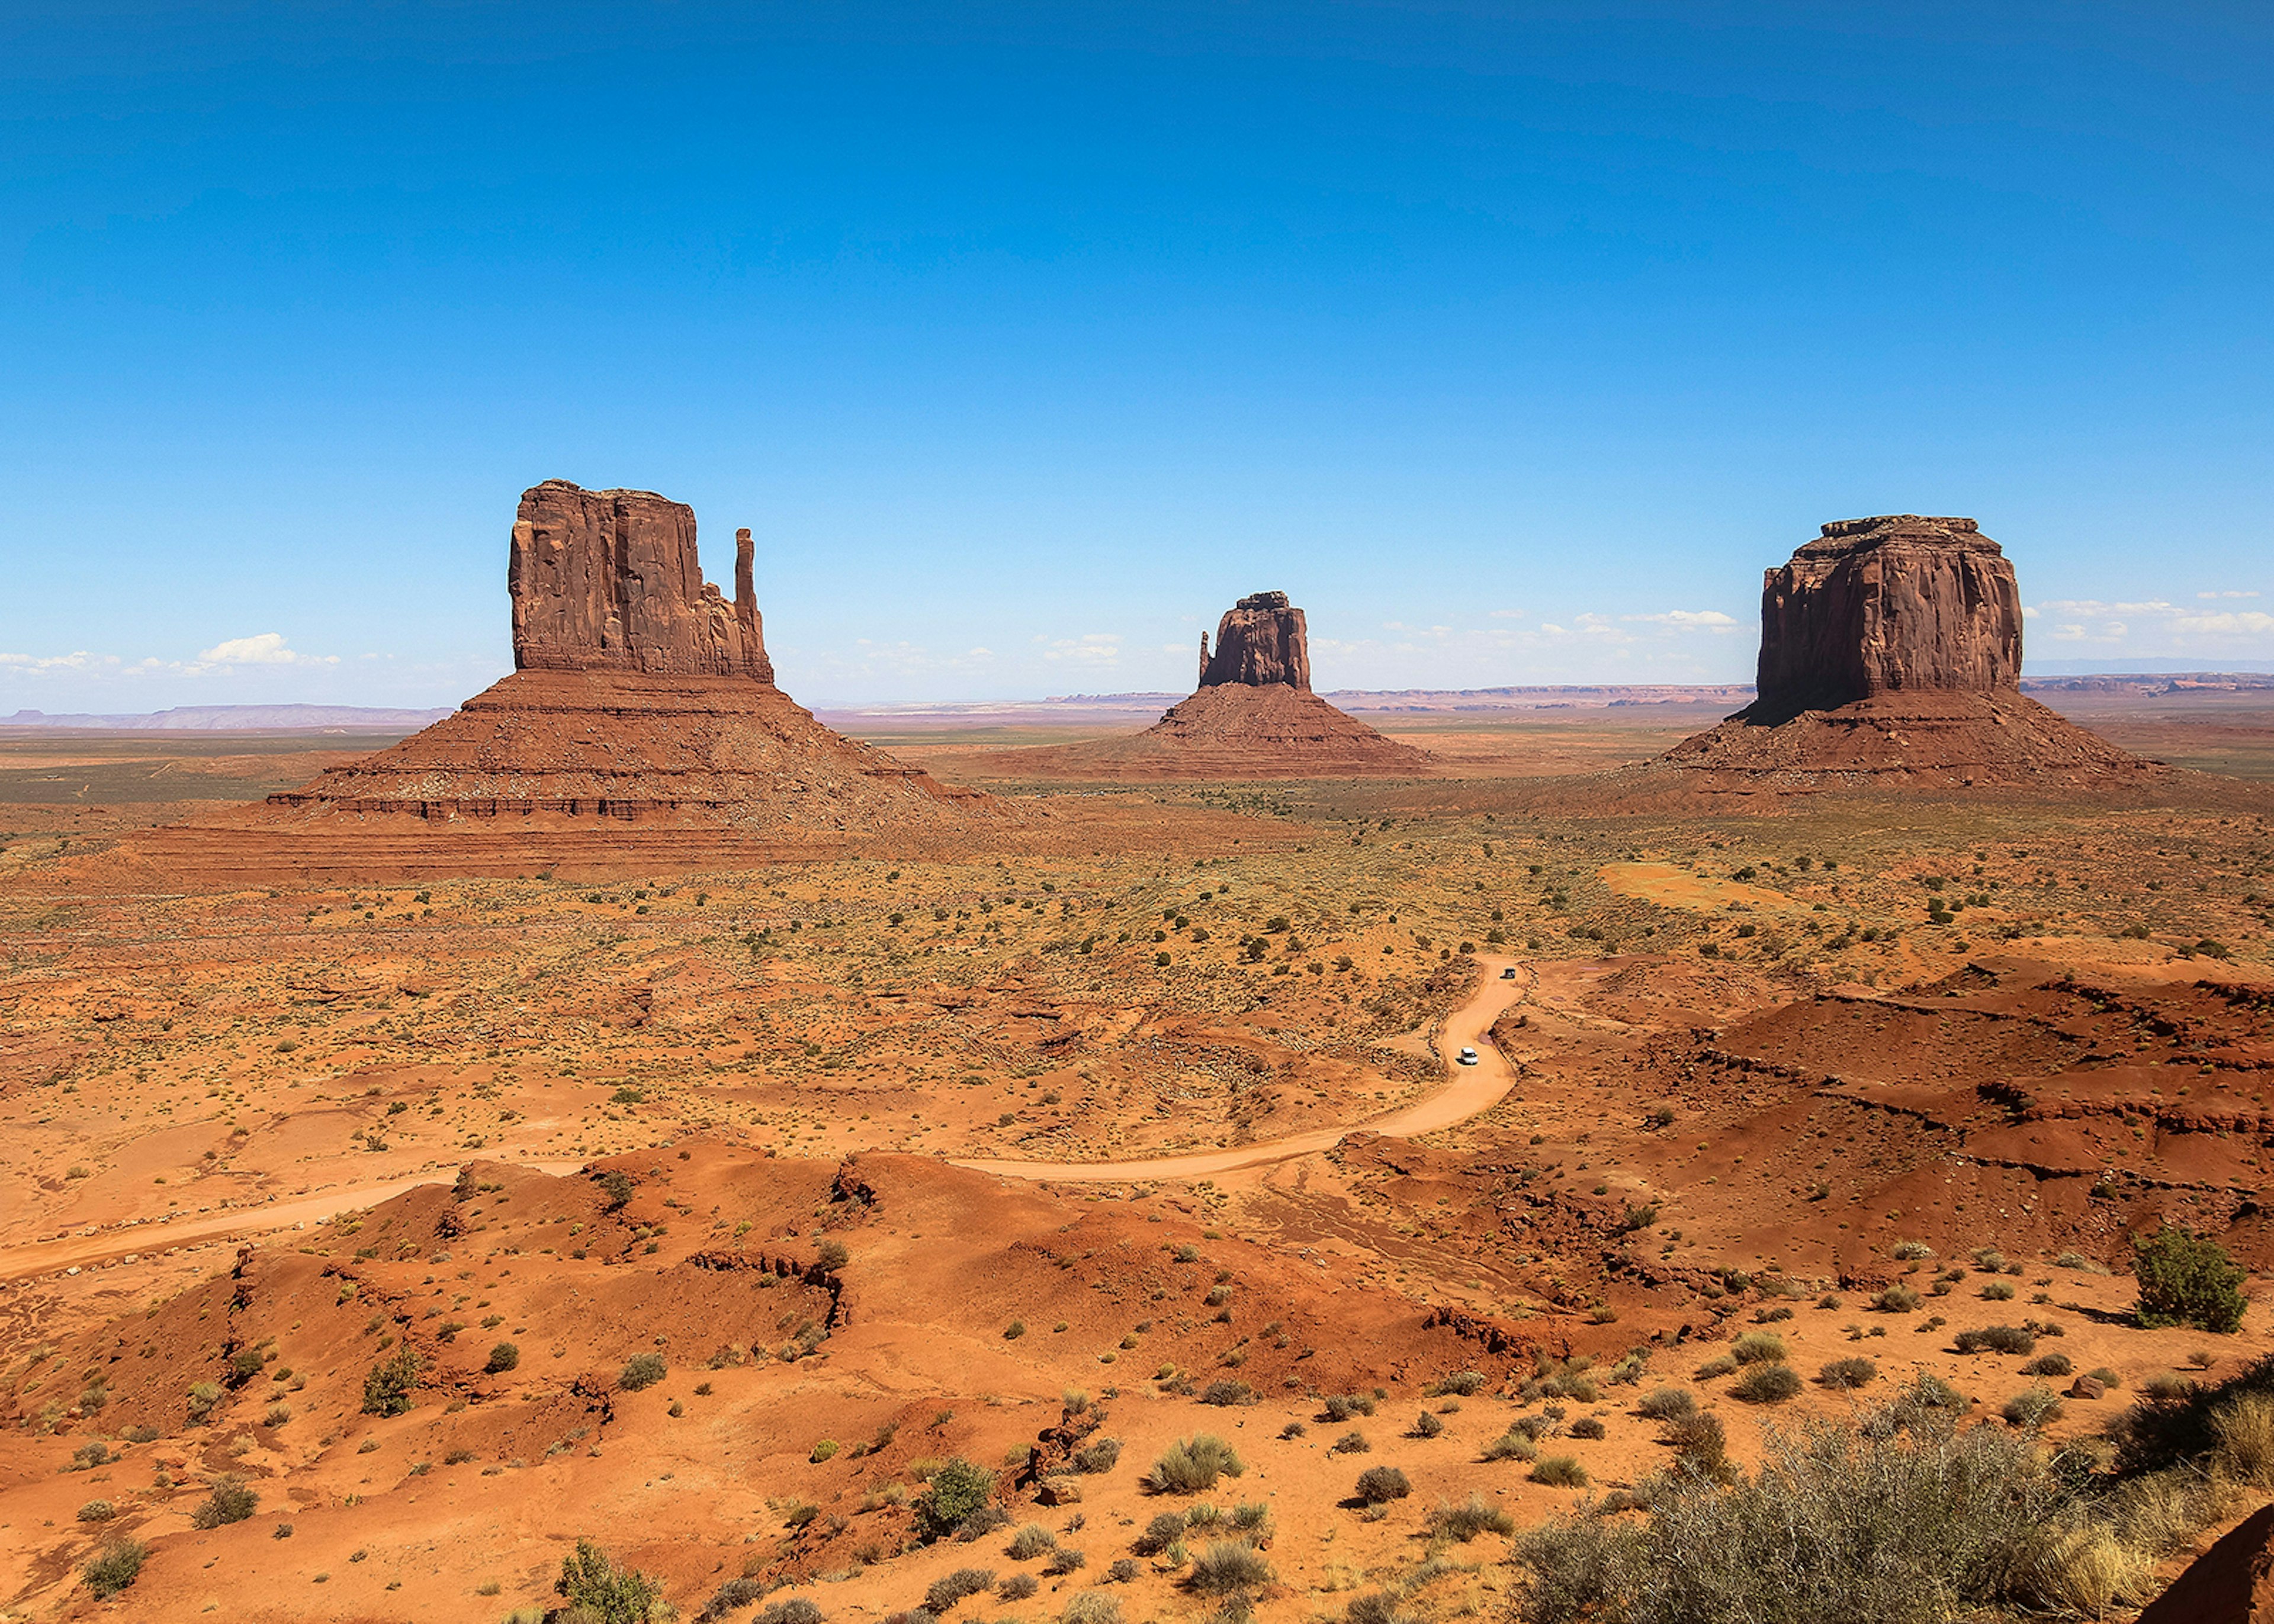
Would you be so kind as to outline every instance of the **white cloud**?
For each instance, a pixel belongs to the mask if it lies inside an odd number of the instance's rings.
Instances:
[[[1042,645],[1043,658],[1051,662],[1088,666],[1103,666],[1118,663],[1121,655],[1119,634],[1090,633],[1075,639],[1035,639]]]
[[[191,668],[252,665],[272,665],[337,664],[338,656],[309,656],[290,649],[283,634],[270,632],[223,641],[200,654]]]
[[[2195,596],[2200,599],[2247,599],[2258,598],[2261,594],[2255,590],[2224,590],[2220,591],[2200,591]]]
[[[1497,609],[1488,612],[1490,619],[1522,619],[1526,617],[1527,612],[1520,609]]]
[[[120,662],[116,656],[96,656],[84,650],[62,656],[42,657],[15,653],[0,652],[0,668],[34,673],[55,671],[87,671],[103,666],[117,666]]]
[[[1702,630],[1716,634],[1728,634],[1739,629],[1741,622],[1728,614],[1714,611],[1674,610],[1657,613],[1630,614],[1620,617],[1623,621],[1658,624],[1679,630]]]
[[[2166,601],[2053,600],[2024,608],[2027,619],[2050,622],[2049,639],[2054,643],[2109,645],[2132,643],[2129,652],[2151,654],[2167,650],[2178,653],[2260,653],[2274,637],[2274,613],[2256,610],[2214,609],[2183,606]],[[2215,595],[2219,599],[2246,599],[2257,594],[2232,590]]]

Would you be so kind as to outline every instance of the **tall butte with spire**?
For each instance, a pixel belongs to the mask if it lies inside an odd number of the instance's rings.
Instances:
[[[825,727],[776,686],[756,599],[751,531],[738,530],[734,599],[702,578],[693,509],[648,491],[587,489],[551,479],[522,494],[508,547],[515,671],[422,732],[254,808],[236,827],[249,842],[244,863],[307,875],[526,873],[556,861],[576,871],[639,870],[643,864],[808,854],[881,835],[903,839],[1019,821],[1003,801],[942,786],[921,771]],[[226,864],[228,841],[187,842],[184,861]]]
[[[1306,616],[1281,590],[1242,597],[1219,620],[1212,655],[1206,633],[1201,637],[1198,687],[1151,727],[1131,737],[1005,754],[997,764],[1065,777],[1216,779],[1412,775],[1427,771],[1431,758],[1422,750],[1393,741],[1332,706],[1312,692]]]
[[[2023,619],[2014,565],[1970,518],[1898,515],[1834,522],[1765,575],[1756,698],[1751,706],[1670,750],[1663,763],[1696,772],[1798,785],[1807,778],[1914,781],[1954,786],[2094,784],[2158,773],[2164,769],[2126,753],[2019,692]]]

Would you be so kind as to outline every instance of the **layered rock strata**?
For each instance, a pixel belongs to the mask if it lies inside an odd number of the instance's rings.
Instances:
[[[376,755],[327,771],[305,788],[268,797],[271,808],[354,815],[406,815],[428,821],[526,819],[705,822],[773,838],[924,831],[1004,809],[986,795],[948,789],[915,768],[825,727],[775,686],[753,588],[753,547],[748,530],[737,531],[736,596],[728,601],[701,577],[693,510],[649,492],[588,492],[555,479],[524,492],[511,531],[508,567],[516,671],[464,703],[455,714]]]
[[[1011,753],[992,759],[990,768],[1005,772],[1097,780],[1277,778],[1411,775],[1429,770],[1427,753],[1393,741],[1337,709],[1312,692],[1306,617],[1282,591],[1244,596],[1219,621],[1214,654],[1202,636],[1199,688],[1147,730],[1131,737]]]
[[[1202,637],[1199,688],[1231,684],[1260,687],[1281,683],[1306,692],[1312,688],[1306,620],[1303,610],[1291,605],[1285,592],[1271,591],[1244,597],[1219,620],[1214,656],[1209,655],[1205,634]]]
[[[1748,777],[1920,779],[1953,786],[2091,781],[2162,771],[2019,694],[2023,622],[2014,566],[1971,519],[1901,515],[1836,522],[1765,575],[1756,701],[1713,729],[1685,741],[1662,759],[1676,768]]]
[[[1894,692],[2018,693],[2023,620],[2014,568],[1997,543],[1981,535],[1973,519],[1904,515],[1831,523],[1781,567],[1765,573],[1755,718],[1781,719]]]

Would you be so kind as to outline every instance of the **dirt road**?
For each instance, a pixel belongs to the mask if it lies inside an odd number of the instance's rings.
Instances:
[[[1328,1149],[1353,1131],[1410,1139],[1465,1121],[1496,1104],[1515,1081],[1513,1069],[1486,1035],[1502,1011],[1530,996],[1537,985],[1536,974],[1509,960],[1480,957],[1487,978],[1471,1002],[1447,1015],[1436,1047],[1449,1079],[1445,1086],[1420,1100],[1371,1120],[1255,1144],[1209,1151],[1121,1162],[1078,1163],[1005,1160],[954,1159],[954,1165],[1007,1177],[1067,1182],[1115,1182],[1201,1177],[1288,1159]],[[1472,1068],[1457,1065],[1455,1056],[1464,1045],[1476,1048],[1480,1063]],[[1517,978],[1504,981],[1502,971],[1517,966]]]

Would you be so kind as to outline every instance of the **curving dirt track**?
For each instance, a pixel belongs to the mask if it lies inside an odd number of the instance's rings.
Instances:
[[[1514,1081],[1514,1071],[1486,1035],[1502,1012],[1533,995],[1537,974],[1514,961],[1479,957],[1486,979],[1472,1000],[1446,1017],[1435,1046],[1449,1080],[1425,1098],[1373,1119],[1250,1145],[1134,1161],[1096,1162],[951,1158],[953,1165],[1005,1177],[1067,1182],[1106,1182],[1202,1177],[1282,1161],[1331,1148],[1351,1132],[1364,1131],[1395,1138],[1413,1138],[1465,1121],[1499,1102]],[[192,1244],[303,1227],[373,1205],[445,1177],[431,1171],[371,1184],[349,1184],[271,1204],[204,1214],[173,1223],[113,1229],[96,1235],[70,1235],[0,1249],[0,1282],[14,1282],[111,1263],[135,1253],[154,1256]],[[582,1162],[545,1162],[527,1164],[550,1174],[574,1172]],[[1478,1049],[1479,1064],[1459,1067],[1454,1057],[1465,1044]],[[1502,971],[1513,966],[1519,973],[1515,980],[1502,980]]]
[[[1448,1085],[1420,1100],[1372,1120],[1241,1147],[1133,1161],[1083,1163],[1005,1160],[953,1159],[953,1165],[1006,1177],[1066,1182],[1111,1182],[1203,1177],[1328,1150],[1352,1132],[1363,1131],[1395,1138],[1411,1138],[1456,1124],[1484,1111],[1501,1100],[1514,1082],[1513,1069],[1486,1035],[1502,1011],[1529,997],[1538,984],[1535,973],[1510,960],[1479,956],[1486,978],[1474,997],[1446,1017],[1435,1048],[1449,1073]],[[1462,1046],[1476,1047],[1480,1062],[1475,1067],[1458,1067],[1454,1058]],[[1517,979],[1502,980],[1502,970],[1517,967]]]

